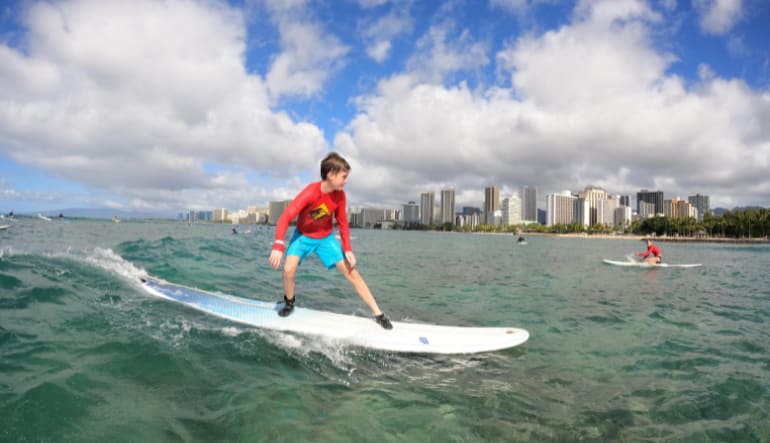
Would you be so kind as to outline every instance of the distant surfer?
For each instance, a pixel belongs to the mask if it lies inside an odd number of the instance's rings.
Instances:
[[[651,239],[647,238],[642,241],[646,241],[647,247],[647,251],[638,253],[637,255],[643,258],[645,263],[652,264],[659,264],[662,262],[662,258],[660,250],[652,241]]]
[[[356,269],[356,259],[352,249],[346,211],[346,196],[343,189],[351,168],[348,162],[339,154],[332,152],[322,160],[320,170],[322,181],[309,184],[295,197],[277,221],[275,239],[269,259],[270,264],[275,270],[280,267],[285,248],[284,239],[290,222],[297,217],[296,228],[288,246],[283,272],[284,306],[277,312],[284,318],[292,313],[295,303],[295,277],[297,268],[306,256],[315,252],[328,269],[337,268],[353,286],[363,301],[369,306],[376,322],[385,329],[392,329],[392,323],[380,309],[362,276]],[[340,237],[339,241],[333,235],[332,215],[336,219]]]
[[[233,235],[237,235],[238,233],[237,229],[234,226],[232,229],[232,233]]]

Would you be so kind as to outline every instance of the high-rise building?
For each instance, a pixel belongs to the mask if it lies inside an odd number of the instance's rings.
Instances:
[[[499,188],[496,186],[493,186],[485,188],[485,192],[484,213],[493,213],[499,209],[500,198],[499,193]]]
[[[607,192],[601,188],[588,185],[578,196],[588,202],[589,208],[589,225],[593,225],[602,222],[599,211],[600,206],[602,205],[602,201],[607,199]]]
[[[655,208],[655,204],[650,202],[640,201],[638,203],[638,211],[637,211],[639,218],[644,219],[654,217],[656,213]]]
[[[434,224],[434,216],[433,218],[435,203],[435,194],[432,192],[421,193],[420,214],[420,223],[424,225],[430,225]]]
[[[268,212],[268,224],[275,225],[282,214],[291,202],[291,200],[286,200],[282,201],[273,201],[269,202]]]
[[[404,205],[403,206],[403,221],[408,224],[413,223],[417,223],[420,221],[419,206],[413,201],[411,201]]]
[[[537,221],[537,188],[529,186],[525,186],[522,191],[522,219],[529,222]]]
[[[361,227],[365,228],[370,229],[383,222],[389,219],[388,212],[386,209],[378,208],[361,208]]]
[[[247,219],[246,223],[250,224],[261,223],[266,223],[268,218],[269,209],[264,207],[250,206],[247,209]]]
[[[630,201],[630,196],[626,195],[622,195],[618,198],[620,198],[620,205],[622,206],[626,206],[630,207],[631,206]]]
[[[640,202],[654,203],[655,207],[655,214],[664,213],[664,196],[663,191],[650,191],[643,189],[637,193],[637,213],[642,214]]]
[[[575,222],[575,203],[577,198],[568,191],[562,191],[564,192],[546,195],[546,226],[553,226],[559,224],[570,224]]]
[[[696,194],[696,195],[688,197],[688,202],[692,205],[697,209],[698,218],[699,222],[703,220],[703,216],[707,213],[710,213],[709,196],[705,195]]]
[[[452,187],[441,191],[441,213],[440,224],[449,223],[455,224],[455,191]]]
[[[214,209],[213,214],[212,221],[215,222],[223,222],[227,220],[229,216],[229,211],[224,208]],[[193,218],[189,220],[193,221]]]
[[[683,218],[690,217],[697,218],[697,209],[692,204],[687,201],[681,200],[678,196],[669,200],[664,200],[664,215],[671,218]]]
[[[494,224],[494,216],[495,212],[499,210],[499,204],[500,200],[499,195],[499,188],[496,186],[486,187],[485,189],[484,212],[485,224]]]
[[[621,205],[615,209],[614,214],[614,225],[616,226],[623,227],[627,226],[631,223],[632,215],[632,211],[629,206]]]
[[[592,209],[589,201],[581,197],[577,197],[574,202],[573,207],[573,222],[578,224],[584,227],[588,227],[591,224],[590,219],[592,213],[597,213],[597,209]]]
[[[620,205],[620,200],[619,196],[608,195],[606,199],[600,200],[598,208],[597,222],[609,226],[615,225],[615,210],[622,205]]]
[[[518,195],[513,195],[508,198],[504,199],[502,203],[502,225],[514,225],[521,224],[521,200]]]

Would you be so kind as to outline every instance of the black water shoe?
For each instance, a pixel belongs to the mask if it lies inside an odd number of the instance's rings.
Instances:
[[[286,317],[290,315],[293,311],[296,298],[296,295],[293,299],[288,299],[285,294],[284,297],[284,305],[278,312],[279,316],[284,317]]]
[[[381,313],[381,314],[374,317],[375,320],[377,324],[378,324],[383,328],[387,330],[392,330],[393,326],[390,320],[386,317],[384,313]]]

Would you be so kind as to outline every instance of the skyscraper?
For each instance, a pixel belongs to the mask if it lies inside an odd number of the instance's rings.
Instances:
[[[291,200],[286,200],[282,201],[269,201],[268,218],[268,223],[272,225],[276,224],[278,220],[282,214],[291,202]]]
[[[553,226],[559,224],[570,224],[575,222],[575,203],[578,199],[568,191],[562,191],[564,192],[546,195],[546,226]]]
[[[404,205],[403,206],[403,221],[408,224],[414,223],[418,223],[420,221],[419,212],[419,206],[413,201],[411,201]]]
[[[663,191],[650,191],[643,189],[637,193],[637,211],[640,215],[642,213],[642,209],[640,203],[641,202],[653,203],[655,207],[655,213],[664,213],[664,208],[663,204],[664,200],[664,196]]]
[[[594,225],[602,222],[599,211],[599,207],[602,205],[602,201],[607,199],[607,193],[604,189],[594,186],[588,185],[579,195],[579,197],[587,201],[589,206],[589,225]]]
[[[441,224],[448,223],[454,224],[455,220],[455,191],[452,187],[441,191]]]
[[[485,188],[485,193],[484,212],[488,213],[492,213],[499,209],[499,205],[500,201],[499,196],[499,188],[496,186],[493,186]]]
[[[499,188],[496,186],[493,186],[485,188],[484,215],[486,224],[493,224],[494,218],[494,214],[499,208]]]
[[[693,196],[688,196],[688,202],[692,205],[697,209],[698,218],[699,222],[703,220],[703,214],[710,213],[709,196],[697,194]]]
[[[420,223],[424,225],[432,225],[434,221],[433,215],[435,203],[435,194],[432,192],[421,193],[420,213]]]
[[[516,225],[521,223],[521,201],[518,195],[513,195],[508,198],[504,199],[502,203],[502,224],[507,226],[512,225]]]
[[[537,188],[529,186],[525,186],[522,191],[522,219],[526,221],[537,221]]]

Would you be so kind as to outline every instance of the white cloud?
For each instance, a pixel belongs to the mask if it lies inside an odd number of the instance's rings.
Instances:
[[[517,15],[524,15],[539,4],[557,3],[561,0],[490,0],[490,5],[494,7],[498,7],[512,12]]]
[[[379,16],[375,19],[368,19],[363,21],[360,26],[363,38],[367,46],[366,51],[368,56],[378,62],[383,62],[389,55],[392,45],[392,40],[397,37],[411,32],[414,24],[412,17],[410,16],[408,7],[394,9],[384,15]]]
[[[245,31],[241,12],[218,2],[69,0],[55,3],[34,3],[26,16],[28,45],[25,52],[0,44],[0,147],[5,155],[22,164],[37,167],[59,177],[119,193],[135,199],[178,198],[184,189],[202,193],[209,189],[223,196],[235,193],[251,194],[246,170],[261,170],[292,174],[314,165],[327,147],[322,132],[312,124],[292,121],[285,113],[271,111],[266,84],[259,76],[247,74],[243,66]]]
[[[419,76],[427,82],[440,83],[449,75],[463,71],[471,71],[489,64],[488,51],[489,45],[481,41],[475,41],[467,30],[462,30],[455,36],[456,25],[451,21],[445,21],[429,28],[425,35],[418,39],[414,53],[407,62],[407,70],[411,73]]]
[[[312,96],[320,91],[329,77],[344,64],[343,58],[349,51],[349,47],[341,43],[335,36],[325,33],[322,27],[306,16],[310,15],[303,2],[296,0],[292,3],[277,1],[269,2],[274,18],[279,28],[282,51],[273,61],[266,77],[267,85],[272,97],[279,98],[283,95]]]
[[[349,189],[361,201],[387,201],[394,205],[418,198],[422,191],[453,185],[459,190],[476,189],[476,193],[466,193],[460,204],[479,205],[484,187],[494,184],[516,190],[522,185],[537,185],[542,193],[569,189],[576,190],[589,184],[602,184],[612,193],[633,194],[639,190],[665,184],[666,195],[719,194],[726,201],[730,196],[765,195],[770,191],[770,178],[766,173],[770,156],[770,94],[751,91],[743,82],[703,76],[699,84],[688,86],[678,77],[667,72],[676,59],[656,49],[648,34],[660,18],[642,1],[581,2],[570,25],[538,36],[531,35],[512,40],[495,58],[501,71],[510,73],[512,89],[498,87],[471,91],[463,82],[446,87],[415,74],[398,75],[381,82],[376,93],[358,99],[359,114],[335,140],[336,148],[352,157],[367,174],[358,177],[354,170]],[[446,59],[464,59],[457,49],[437,45]],[[429,34],[425,41],[444,41]]]
[[[693,0],[693,5],[700,16],[700,25],[703,31],[709,34],[720,35],[725,34],[730,31],[735,24],[742,18],[742,0]]]

